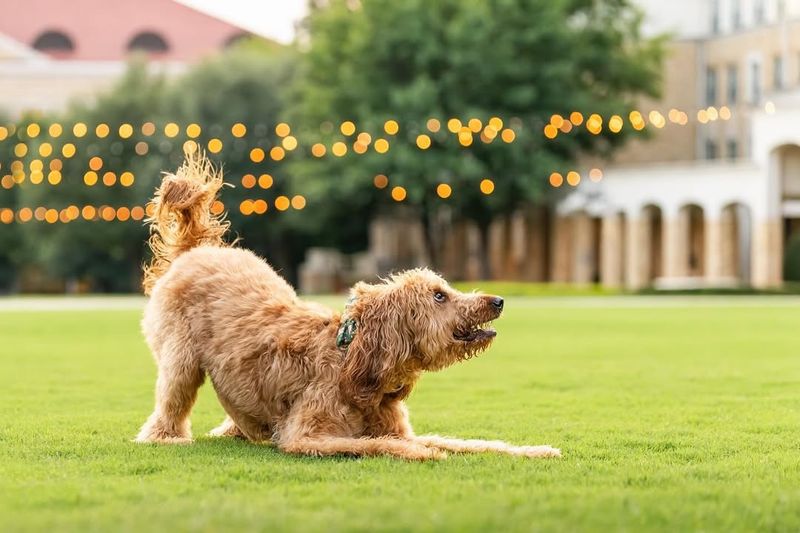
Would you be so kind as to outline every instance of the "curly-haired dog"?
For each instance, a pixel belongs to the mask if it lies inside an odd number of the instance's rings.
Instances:
[[[190,156],[176,174],[166,176],[154,199],[151,246],[155,257],[145,273],[144,290],[151,295],[143,320],[143,330],[158,366],[155,410],[136,437],[138,442],[187,443],[192,440],[189,415],[204,377],[208,374],[228,417],[211,435],[244,437],[252,441],[272,440],[282,451],[312,455],[390,455],[414,460],[444,458],[447,452],[497,452],[529,457],[555,457],[561,452],[548,446],[515,446],[497,441],[463,440],[433,436],[416,436],[410,427],[405,401],[423,371],[441,369],[485,350],[496,335],[486,324],[501,315],[503,299],[493,296],[459,293],[433,272],[423,269],[411,270],[374,285],[359,283],[351,290],[351,300],[343,315],[298,299],[293,289],[262,260],[251,252],[226,245],[222,238],[228,226],[211,209],[223,177],[201,156]]]

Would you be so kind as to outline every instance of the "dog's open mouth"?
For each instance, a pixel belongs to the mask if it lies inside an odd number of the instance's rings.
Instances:
[[[454,338],[459,341],[469,343],[490,339],[496,336],[497,332],[487,324],[479,324],[463,330],[458,330],[453,333]]]

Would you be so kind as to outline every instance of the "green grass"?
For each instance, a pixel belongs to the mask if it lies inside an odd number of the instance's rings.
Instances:
[[[800,356],[798,350],[799,307],[736,299],[736,306],[616,307],[602,299],[589,308],[512,298],[498,327],[500,335],[493,349],[482,357],[423,379],[409,401],[417,431],[561,447],[562,460],[535,460],[489,455],[455,456],[437,463],[408,463],[391,459],[301,458],[282,455],[269,446],[201,437],[223,417],[210,386],[204,388],[192,419],[198,442],[188,447],[140,446],[129,442],[151,409],[154,367],[138,331],[137,311],[0,313],[0,525],[1,531],[164,531],[336,530],[663,531],[800,530]]]

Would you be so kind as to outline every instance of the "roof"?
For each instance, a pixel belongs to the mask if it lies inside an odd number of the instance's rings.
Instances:
[[[129,54],[128,45],[139,33],[150,32],[160,36],[167,44],[167,51],[158,55],[159,59],[185,61],[193,60],[226,46],[231,40],[248,33],[243,29],[171,0],[134,0],[120,1],[98,0],[4,0],[3,15],[0,19],[0,33],[31,48],[38,37],[48,31],[63,33],[74,43],[74,50],[68,54],[59,54],[56,58],[76,60],[121,60]]]

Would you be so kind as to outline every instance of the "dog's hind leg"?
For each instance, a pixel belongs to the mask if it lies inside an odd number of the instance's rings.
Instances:
[[[247,438],[230,416],[226,416],[225,420],[220,425],[209,432],[207,436],[216,437],[228,437]]]
[[[204,380],[204,373],[199,366],[199,360],[190,353],[170,353],[157,358],[159,365],[156,389],[156,403],[154,412],[144,424],[135,440],[139,442],[170,443],[188,443],[192,441],[191,427],[189,415],[197,397],[197,393]]]

